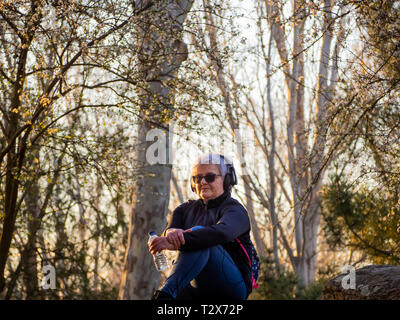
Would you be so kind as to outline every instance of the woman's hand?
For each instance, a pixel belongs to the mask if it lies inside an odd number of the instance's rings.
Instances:
[[[174,250],[178,250],[179,249],[181,245],[185,244],[185,242],[183,234],[185,231],[181,229],[179,229],[171,228],[166,231],[166,237],[169,243],[170,243],[174,246]]]
[[[160,252],[163,250],[176,250],[173,244],[172,244],[168,241],[166,237],[157,237],[152,240],[149,245],[149,251],[153,254]]]

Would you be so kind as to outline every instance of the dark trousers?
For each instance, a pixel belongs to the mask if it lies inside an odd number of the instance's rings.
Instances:
[[[161,290],[168,293],[178,300],[191,299],[195,300],[205,298],[223,300],[227,299],[232,300],[243,300],[247,298],[247,291],[246,286],[240,271],[226,250],[220,245],[212,247],[193,251],[180,252],[177,260],[173,267],[171,275],[169,276]]]

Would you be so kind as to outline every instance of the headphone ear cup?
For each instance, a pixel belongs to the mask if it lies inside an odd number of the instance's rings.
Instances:
[[[233,166],[232,165],[228,165],[228,172],[225,176],[224,181],[224,190],[226,191],[231,189],[231,187],[237,184],[237,178],[235,170]]]
[[[224,191],[227,191],[229,188],[231,184],[231,177],[230,173],[227,173],[224,178],[223,185]]]
[[[233,166],[230,168],[231,174],[231,178],[232,176],[231,182],[232,187],[233,185],[237,185],[237,178],[235,170]]]

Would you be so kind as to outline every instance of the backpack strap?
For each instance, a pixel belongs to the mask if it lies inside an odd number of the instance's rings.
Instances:
[[[253,289],[257,289],[258,287],[258,285],[255,280],[253,276],[252,267],[251,259],[250,258],[246,250],[241,242],[238,238],[234,239],[237,241],[246,255],[248,259],[249,264],[251,272],[251,277],[252,287]]]

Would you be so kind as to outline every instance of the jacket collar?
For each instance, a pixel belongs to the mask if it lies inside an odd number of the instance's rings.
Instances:
[[[223,201],[229,197],[231,193],[227,191],[226,190],[223,194],[218,197],[214,199],[209,200],[207,204],[207,208],[211,208],[218,207]],[[203,200],[203,199],[199,199],[202,207],[206,206]]]

